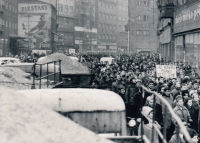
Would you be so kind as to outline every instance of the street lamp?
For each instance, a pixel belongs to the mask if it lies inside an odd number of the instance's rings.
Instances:
[[[130,22],[128,20],[128,33],[127,31],[128,37],[128,53],[130,53]],[[135,20],[131,18],[124,16],[125,18],[134,22],[135,22]]]

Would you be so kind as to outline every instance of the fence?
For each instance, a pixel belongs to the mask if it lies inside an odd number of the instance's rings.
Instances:
[[[49,77],[53,76],[53,83],[55,84],[61,82],[61,60],[57,60],[59,61],[54,61],[46,63],[40,64],[36,64],[36,62],[33,66],[33,82],[31,86],[31,89],[35,89],[35,80],[39,80],[39,89],[41,89],[41,80],[46,78],[47,82],[46,83],[48,89],[49,83],[49,79],[50,79]],[[36,78],[36,66],[39,65],[40,67],[39,76],[40,77]],[[54,64],[54,72],[50,73],[49,70],[49,64],[53,64],[52,63]],[[46,70],[46,75],[42,76],[42,71],[43,73],[42,69],[44,65],[45,66],[47,67]],[[56,63],[59,63],[59,66],[58,71],[56,71]],[[58,81],[56,81],[56,76],[58,73]]]
[[[166,99],[164,99],[161,95],[156,92],[150,90],[143,86],[140,86],[142,90],[142,96],[144,97],[145,92],[146,92],[150,93],[154,95],[153,111],[152,132],[152,140],[149,140],[145,134],[144,133],[143,123],[144,119],[143,120],[143,116],[141,113],[141,136],[123,136],[107,137],[107,139],[109,139],[118,143],[136,143],[140,142],[145,143],[154,143],[154,130],[156,131],[162,140],[163,143],[167,143],[166,138],[166,126],[167,120],[166,116],[167,110],[168,108],[168,110],[172,116],[177,122],[176,131],[176,135],[177,143],[180,143],[179,133],[181,129],[183,135],[187,141],[189,143],[193,143],[189,134],[186,128],[183,124],[181,120],[174,112],[171,106]],[[155,119],[155,112],[156,98],[159,98],[164,105],[164,126],[163,135],[161,132],[157,127],[155,123],[154,125]],[[143,98],[141,98],[141,108],[143,105]]]
[[[179,134],[181,129],[183,135],[187,141],[188,143],[192,143],[191,137],[190,136],[186,128],[183,124],[181,120],[174,112],[171,106],[161,95],[156,92],[150,90],[143,86],[141,86],[142,90],[142,96],[144,97],[145,92],[146,92],[150,93],[154,95],[153,112],[153,118],[152,125],[153,123],[152,130],[152,139],[150,142],[144,134],[143,126],[142,125],[144,124],[141,124],[141,138],[145,143],[154,143],[154,137],[153,139],[154,134],[154,130],[156,131],[162,140],[163,143],[167,143],[166,138],[166,129],[167,119],[166,117],[167,113],[167,109],[168,109],[172,116],[176,121],[177,122],[176,131],[176,135],[177,143],[180,143],[180,139]],[[163,135],[154,123],[155,121],[155,114],[156,98],[159,98],[164,105],[164,128]],[[141,98],[141,105],[143,105],[143,98]],[[141,123],[143,122],[143,114],[141,117]]]

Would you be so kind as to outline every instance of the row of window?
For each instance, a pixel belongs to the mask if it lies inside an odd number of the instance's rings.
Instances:
[[[149,1],[136,1],[136,5],[141,6],[148,6],[149,5]]]
[[[5,0],[0,0],[0,5],[2,6],[0,7],[5,6],[6,9],[11,11],[12,12],[17,14],[17,7],[16,7],[7,1],[5,3]]]
[[[17,29],[17,23],[11,22],[7,20],[6,21],[4,21],[4,19],[0,18],[0,25],[4,25],[5,24],[5,27],[11,28],[10,29]],[[5,22],[5,23],[4,23]]]
[[[149,35],[149,30],[137,30],[136,33],[136,35]]]
[[[116,25],[108,24],[99,23],[99,28],[104,28],[111,29],[115,30],[116,29]]]
[[[99,17],[101,17],[111,19],[116,19],[116,15],[108,14],[99,12]]]
[[[74,8],[73,6],[63,5],[64,4],[59,4],[58,7],[58,11],[61,13],[69,14],[73,14]]]
[[[109,35],[99,34],[99,39],[106,39],[115,40],[116,38],[116,36],[114,35]]]
[[[136,20],[146,21],[149,20],[149,16],[147,15],[138,15],[137,17],[136,15]]]
[[[106,2],[100,1],[99,4],[99,6],[104,7],[110,9],[116,9],[116,4]]]
[[[123,6],[119,5],[119,10],[126,12],[128,12],[128,7],[127,6]]]

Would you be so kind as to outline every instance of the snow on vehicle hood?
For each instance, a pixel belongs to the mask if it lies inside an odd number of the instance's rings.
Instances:
[[[91,89],[69,88],[65,89],[61,88],[63,89],[56,89],[28,90],[22,90],[17,92],[24,94],[27,97],[34,101],[36,101],[37,104],[41,104],[48,108],[53,110],[56,111],[70,112],[77,111],[125,111],[125,106],[123,101],[121,97],[117,94],[111,91],[102,90],[96,89]]]
[[[34,142],[41,143],[112,143],[111,141],[101,137],[94,133],[80,126],[66,117],[62,116],[55,112],[47,109],[30,100],[26,97],[15,91],[6,89],[7,88],[0,87],[1,92],[0,93],[0,124],[0,135],[1,143],[36,143]]]

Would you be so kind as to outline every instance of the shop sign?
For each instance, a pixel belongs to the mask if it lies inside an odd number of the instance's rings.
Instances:
[[[174,65],[156,65],[156,75],[157,77],[172,78],[176,78],[176,66]]]
[[[169,28],[165,30],[164,30],[160,36],[160,43],[162,44],[169,43],[171,40],[171,29]]]
[[[196,4],[186,8],[180,11],[177,11],[174,15],[174,33],[182,32],[198,28],[200,28],[200,3],[196,3]]]

